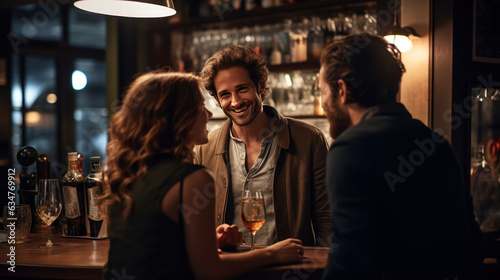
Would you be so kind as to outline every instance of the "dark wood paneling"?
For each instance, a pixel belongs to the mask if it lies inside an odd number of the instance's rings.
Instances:
[[[5,62],[5,72],[1,74],[6,76],[6,85],[0,85],[0,174],[1,178],[0,183],[0,191],[2,192],[0,195],[0,215],[3,211],[3,205],[7,205],[7,192],[8,180],[7,172],[8,168],[12,167],[11,148],[11,140],[12,130],[11,123],[12,125],[11,116],[11,75],[9,70],[11,66],[10,45],[9,40],[2,39],[4,40],[0,40],[0,59]],[[0,10],[0,36],[3,38],[7,38],[7,36],[10,31],[10,12],[5,10]]]

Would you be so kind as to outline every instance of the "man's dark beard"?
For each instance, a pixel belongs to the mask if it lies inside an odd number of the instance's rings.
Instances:
[[[332,139],[336,139],[340,134],[350,127],[351,122],[350,117],[347,112],[342,111],[338,106],[337,102],[334,100],[333,104],[329,104],[328,108],[325,108],[325,112],[329,121],[330,125],[330,135]]]

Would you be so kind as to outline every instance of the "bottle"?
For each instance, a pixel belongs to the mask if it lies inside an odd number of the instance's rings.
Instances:
[[[274,6],[274,1],[272,0],[262,0],[261,4],[262,8],[269,8]]]
[[[350,27],[348,23],[350,22],[350,18],[345,16],[345,14],[341,13],[339,13],[337,18],[335,18],[336,22],[335,23],[336,29],[335,36],[335,40],[342,39],[349,35]]]
[[[320,20],[318,17],[312,17],[312,22],[311,27],[309,31],[308,38],[308,44],[307,48],[308,52],[307,57],[309,61],[319,61],[324,44],[325,46],[324,39],[324,35],[321,29]]]
[[[90,237],[98,237],[103,222],[103,218],[100,213],[97,200],[102,195],[103,189],[102,181],[103,175],[100,168],[100,156],[90,157],[91,165],[91,169],[89,174],[85,180],[85,187],[87,196],[88,212],[87,212],[90,229]]]
[[[77,152],[78,165],[78,169],[82,175],[84,174],[83,171],[83,166],[84,158],[82,154],[78,153]]]
[[[318,116],[324,116],[325,114],[321,104],[322,102],[321,97],[321,93],[317,85],[312,88],[313,91],[312,94],[314,98],[313,105],[313,115]],[[315,78],[318,79],[318,77]]]
[[[245,0],[245,9],[248,11],[253,10],[255,7],[255,0]]]
[[[273,65],[280,65],[282,62],[282,55],[280,50],[279,39],[277,34],[275,34],[273,38],[273,47],[272,52],[270,58],[270,64]]]
[[[217,15],[217,0],[210,0],[208,1],[209,9],[209,14],[210,16],[214,16]]]
[[[233,9],[237,11],[241,9],[242,5],[242,0],[232,0],[232,5]]]
[[[37,167],[38,178],[39,180],[44,179],[49,179],[50,175],[50,165],[51,163],[50,158],[48,155],[44,154],[40,154],[37,159],[36,165]]]
[[[282,63],[291,63],[292,61],[292,52],[293,38],[292,25],[293,23],[291,19],[286,19],[280,28],[282,30],[278,35],[280,40],[283,47],[281,51],[282,57]]]
[[[79,169],[79,164],[78,153],[74,152],[68,154],[68,171],[62,179],[62,188],[64,200],[65,214],[67,222],[67,231],[69,236],[81,236],[86,235],[85,212],[84,178]]]
[[[333,18],[327,18],[324,25],[322,25],[323,32],[324,36],[324,40],[325,44],[327,44],[335,39],[336,26],[335,19]]]

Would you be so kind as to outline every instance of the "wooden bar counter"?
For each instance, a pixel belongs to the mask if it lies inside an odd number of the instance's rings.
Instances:
[[[0,278],[9,277],[18,277],[40,279],[101,279],[102,269],[107,261],[109,246],[109,239],[97,240],[69,238],[64,238],[54,232],[51,236],[51,240],[59,246],[51,248],[47,248],[40,246],[47,241],[48,236],[45,232],[44,234],[30,234],[31,241],[20,244],[13,245],[5,243],[0,243]],[[8,270],[10,266],[8,256],[11,246],[15,246],[15,273]]]
[[[60,245],[52,248],[44,248],[39,246],[47,241],[47,234],[30,234],[31,241],[15,245],[15,272],[9,271],[9,255],[11,245],[6,243],[0,243],[0,279],[30,278],[37,279],[101,279],[102,269],[107,261],[109,246],[109,239],[97,240],[70,238],[64,238],[57,234],[52,234],[52,242]],[[246,274],[238,279],[320,279],[328,258],[328,248],[305,247],[303,262],[295,264],[275,266],[269,266]]]

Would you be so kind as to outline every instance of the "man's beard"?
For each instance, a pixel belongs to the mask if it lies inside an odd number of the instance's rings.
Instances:
[[[325,112],[330,124],[330,135],[332,139],[336,139],[339,135],[351,126],[351,120],[349,114],[345,111],[341,109],[336,101],[335,101],[326,108],[325,107]]]
[[[251,111],[248,113],[250,113],[247,117],[243,119],[232,116],[232,115],[228,112],[233,110],[235,108],[231,107],[227,109],[229,110],[223,110],[225,114],[232,122],[241,127],[246,126],[252,123],[256,117],[260,112],[261,105],[262,103],[257,100],[253,100],[252,102],[248,102],[244,104],[244,105],[248,106]]]

